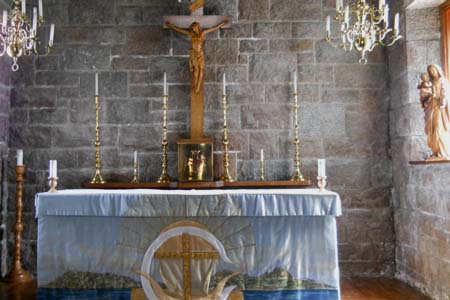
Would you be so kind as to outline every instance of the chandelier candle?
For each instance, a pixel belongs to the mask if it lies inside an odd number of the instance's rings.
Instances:
[[[400,34],[400,17],[398,13],[395,16],[394,28],[389,28],[390,12],[389,6],[385,0],[379,0],[378,6],[368,3],[364,0],[354,0],[348,5],[344,7],[342,0],[336,0],[336,15],[334,18],[339,24],[340,29],[338,37],[331,37],[331,18],[327,15],[326,22],[326,36],[325,40],[329,42],[333,47],[342,49],[347,52],[355,50],[360,53],[360,58],[359,62],[362,64],[367,64],[367,54],[371,52],[378,45],[387,47],[392,45],[398,40],[402,38]],[[333,43],[336,38],[343,40],[337,44]]]
[[[43,17],[43,4],[42,0],[39,0],[38,4],[39,12],[39,18],[42,19]]]

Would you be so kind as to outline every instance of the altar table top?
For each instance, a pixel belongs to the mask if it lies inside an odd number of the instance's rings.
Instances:
[[[92,216],[115,217],[160,217],[164,216],[203,217],[210,216],[212,209],[215,216],[258,217],[303,216],[340,216],[342,212],[339,194],[329,191],[321,192],[317,189],[273,189],[207,190],[164,190],[146,189],[124,190],[101,190],[79,189],[77,190],[62,190],[55,193],[40,193],[36,195],[35,205],[37,217],[50,216]]]

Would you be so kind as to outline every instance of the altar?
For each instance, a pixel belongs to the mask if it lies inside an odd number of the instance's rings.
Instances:
[[[208,282],[209,288],[217,286],[222,278],[233,272],[239,274],[230,279],[228,284],[241,291],[246,299],[304,299],[305,295],[310,299],[339,299],[339,278],[336,217],[342,214],[339,195],[333,192],[314,189],[197,190],[147,190],[70,190],[37,194],[35,203],[38,221],[38,249],[37,276],[40,293],[53,293],[67,289],[88,290],[97,289],[111,289],[130,294],[121,299],[133,299],[133,292],[142,287],[152,294],[152,285],[135,270],[146,271],[164,286],[167,275],[162,272],[163,263],[151,249],[164,231],[173,224],[182,221],[194,222],[207,231],[198,235],[212,245],[216,244],[220,258],[210,271]],[[196,264],[191,264],[191,272],[196,273]]]

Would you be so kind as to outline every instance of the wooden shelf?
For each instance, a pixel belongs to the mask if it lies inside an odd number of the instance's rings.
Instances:
[[[299,188],[303,188],[312,186],[311,180],[305,180],[303,181],[296,181],[298,182],[292,181],[243,181],[229,182],[225,182],[224,185],[227,188],[295,188],[295,187]]]
[[[450,163],[450,160],[423,160],[419,161],[410,161],[409,163],[412,165],[420,165],[437,164]]]
[[[170,183],[155,183],[157,182],[149,183],[128,183],[112,182],[108,182],[104,184],[97,184],[85,183],[81,185],[85,188],[94,189],[149,189],[169,189],[170,187]]]
[[[221,181],[205,182],[183,182],[161,183],[122,183],[116,182],[101,184],[96,184],[86,183],[82,185],[84,188],[95,189],[228,189],[251,188],[257,189],[268,188],[304,188],[312,186],[311,180],[298,181],[300,182],[288,181],[245,181],[225,182]]]

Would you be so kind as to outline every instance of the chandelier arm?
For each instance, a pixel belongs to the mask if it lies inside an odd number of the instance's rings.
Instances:
[[[379,41],[379,42],[382,46],[386,46],[387,47],[391,46],[398,40],[402,38],[402,36],[400,35],[395,36],[394,38],[392,38],[391,42],[385,43],[383,41]]]
[[[41,53],[37,48],[37,47],[39,44],[40,43],[36,43],[34,49],[34,51],[33,51],[36,55],[43,56],[50,54],[50,53],[53,49],[53,46],[47,45],[47,46]]]
[[[0,34],[0,39],[2,47],[3,45],[3,49],[0,53],[0,56],[3,56],[6,52],[6,43],[4,38],[3,35]]]

